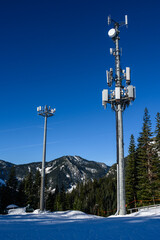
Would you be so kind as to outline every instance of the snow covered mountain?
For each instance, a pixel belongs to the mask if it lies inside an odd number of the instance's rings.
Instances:
[[[62,186],[62,183],[66,189],[71,191],[78,182],[83,182],[88,180],[97,179],[102,177],[105,176],[109,169],[110,168],[106,164],[93,161],[89,161],[80,157],[76,156],[64,156],[62,157],[46,163],[46,174],[49,188],[52,190],[56,187],[56,185]],[[26,164],[20,165],[16,165],[0,160],[0,179],[6,181],[8,177],[10,170],[12,166],[15,166],[16,173],[17,179],[21,181],[28,173],[28,172],[32,171],[33,175],[35,174],[37,170],[41,171],[41,162],[37,162]]]

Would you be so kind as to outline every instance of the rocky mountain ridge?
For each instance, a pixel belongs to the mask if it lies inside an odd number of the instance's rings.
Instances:
[[[107,173],[110,167],[103,163],[101,163],[93,161],[89,161],[78,156],[64,156],[46,163],[46,168],[45,168],[48,185],[49,189],[54,191],[54,190],[57,184],[60,188],[64,184],[66,190],[70,191],[76,186],[78,182],[83,182],[94,179],[98,179],[105,176]],[[27,174],[31,171],[33,175],[34,176],[37,170],[41,172],[41,162],[37,162],[25,164],[17,165],[1,160],[0,161],[0,179],[4,180],[5,182],[8,178],[9,174],[12,167],[15,167],[16,175],[16,176],[19,181],[22,181]]]

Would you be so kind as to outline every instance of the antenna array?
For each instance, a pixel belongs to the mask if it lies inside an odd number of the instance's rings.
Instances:
[[[129,84],[131,83],[130,68],[126,66],[126,69],[121,69],[120,64],[120,55],[119,42],[120,38],[119,36],[120,32],[119,29],[122,25],[128,27],[128,17],[129,16],[125,15],[125,21],[120,23],[117,22],[110,17],[112,16],[108,16],[108,25],[113,23],[114,27],[109,30],[108,33],[109,36],[113,41],[115,45],[115,48],[110,48],[110,54],[115,57],[115,74],[112,67],[111,69],[106,71],[107,84],[109,88],[115,86],[115,88],[110,90],[105,88],[102,92],[102,104],[106,109],[107,103],[111,104],[111,108],[116,112],[116,125],[117,147],[117,214],[123,215],[126,213],[125,204],[125,184],[124,169],[124,165],[123,132],[123,125],[122,112],[125,110],[126,106],[129,106],[131,102],[135,100],[136,96],[136,90],[134,86]]]

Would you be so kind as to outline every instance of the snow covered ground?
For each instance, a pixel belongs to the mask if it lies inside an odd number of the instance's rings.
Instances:
[[[31,214],[26,214],[23,209],[19,209],[11,211],[9,215],[0,215],[0,239],[3,240],[72,240],[112,240],[110,239],[119,240],[133,240],[146,239],[144,240],[160,239],[160,207],[135,213],[124,216],[112,216],[108,218],[104,218],[86,214],[82,212],[76,211],[71,211],[50,213],[46,212],[41,214],[38,210]]]

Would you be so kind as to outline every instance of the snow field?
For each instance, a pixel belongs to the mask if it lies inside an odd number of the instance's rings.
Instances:
[[[42,213],[38,210],[31,214],[24,213],[23,209],[17,209],[13,211],[8,215],[0,215],[0,239],[3,240],[45,240],[113,240],[133,240],[146,239],[144,240],[160,239],[160,207],[152,209],[146,210],[141,210],[140,212],[118,217],[113,216],[106,218],[86,214],[82,212],[78,211],[55,212],[53,213],[46,212]]]

